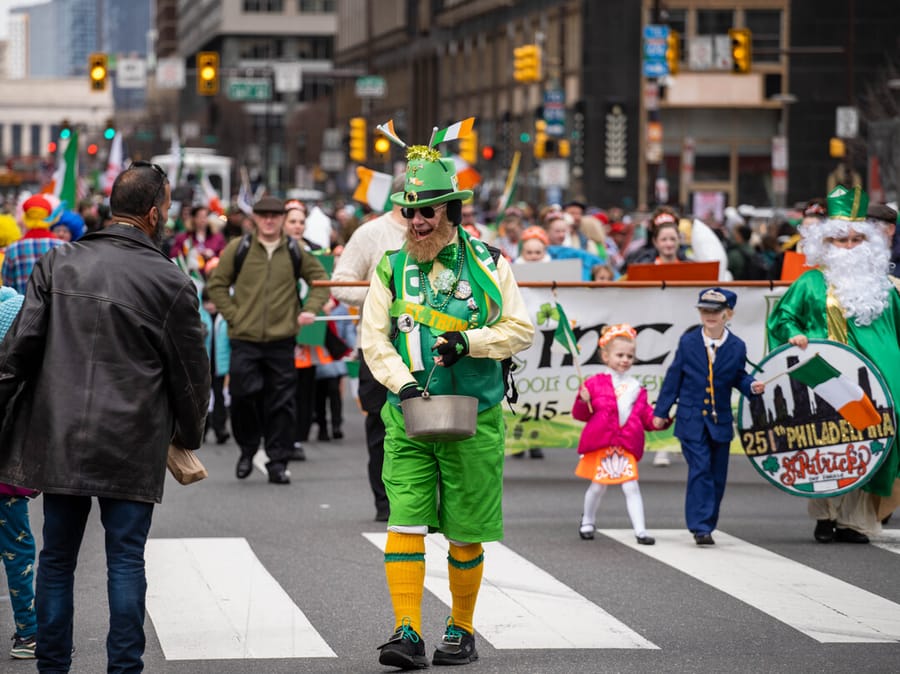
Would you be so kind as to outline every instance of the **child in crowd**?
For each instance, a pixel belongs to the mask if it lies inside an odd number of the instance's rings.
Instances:
[[[547,262],[552,260],[546,250],[549,245],[549,239],[544,229],[538,226],[530,226],[522,232],[519,245],[520,246],[519,255],[515,260],[516,263],[535,262]]]
[[[28,499],[38,494],[35,490],[0,483],[0,552],[5,568],[16,629],[10,654],[14,659],[34,659],[37,626],[34,602],[34,571],[36,555],[36,545],[30,529]],[[0,288],[0,341],[4,337],[21,307],[24,297],[7,285]]]
[[[316,387],[315,392],[315,417],[318,428],[318,441],[328,441],[332,438],[341,440],[344,436],[342,429],[342,380],[348,373],[346,361],[339,357],[332,357],[326,362],[316,365],[315,370]],[[356,329],[353,321],[349,320],[328,321],[327,329],[339,338],[348,348],[348,354],[356,348]],[[332,317],[349,316],[347,306],[332,297],[324,307],[325,313]],[[330,411],[331,419],[331,433],[329,437],[326,409]]]
[[[209,356],[211,371],[211,411],[207,418],[207,432],[211,425],[215,434],[217,444],[224,444],[231,437],[226,428],[228,413],[225,392],[227,390],[226,379],[229,373],[231,348],[228,336],[228,327],[224,318],[219,314],[215,305],[209,297],[205,286],[201,292],[201,305],[200,314],[204,327],[206,348]]]
[[[656,541],[646,531],[643,504],[638,483],[637,463],[643,455],[645,442],[644,430],[657,430],[653,423],[653,410],[648,403],[646,391],[633,376],[627,374],[634,362],[637,331],[627,323],[604,327],[599,342],[602,360],[609,371],[587,378],[581,387],[572,409],[573,418],[588,422],[581,434],[578,451],[581,456],[575,471],[576,475],[592,481],[584,495],[584,506],[579,532],[582,540],[594,539],[596,513],[603,495],[609,485],[620,484],[626,499],[626,506],[638,544],[653,545]]]
[[[701,290],[697,304],[701,325],[687,331],[681,338],[673,361],[666,373],[654,412],[654,425],[658,430],[667,426],[670,407],[677,402],[674,434],[681,442],[682,451],[688,466],[688,474],[685,507],[686,523],[697,545],[715,545],[711,534],[716,527],[727,478],[730,444],[733,437],[732,389],[737,388],[746,396],[761,394],[766,386],[745,371],[746,345],[742,340],[728,330],[726,325],[733,315],[737,297],[733,291],[716,287]]]

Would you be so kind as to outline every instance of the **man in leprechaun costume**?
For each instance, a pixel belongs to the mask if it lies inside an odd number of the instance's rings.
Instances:
[[[827,197],[828,218],[801,226],[802,246],[808,265],[817,267],[803,273],[784,294],[768,318],[768,334],[772,348],[787,342],[806,350],[809,339],[826,339],[847,344],[874,363],[883,376],[896,406],[900,403],[900,297],[888,277],[890,258],[889,246],[878,224],[866,221],[868,198],[859,186],[847,188],[838,184]],[[889,499],[898,476],[898,448],[896,438],[887,456],[873,477],[861,488],[834,497],[809,499],[808,508],[811,517],[818,520],[813,535],[818,542],[869,543],[868,536],[880,531],[878,511],[882,499]]]
[[[462,201],[472,196],[471,191],[458,189],[453,160],[443,158],[430,146],[408,146],[405,190],[390,196],[408,223],[405,247],[386,254],[373,277],[363,310],[361,345],[373,374],[390,391],[381,415],[386,427],[383,478],[390,505],[384,563],[395,615],[395,632],[380,648],[379,663],[404,669],[425,667],[428,663],[421,633],[421,605],[425,575],[425,535],[430,531],[441,531],[449,541],[448,570],[452,606],[443,637],[432,658],[433,665],[467,664],[477,658],[472,620],[483,571],[483,542],[502,539],[502,475],[505,442],[501,403],[506,390],[501,361],[530,346],[535,332],[510,268],[499,252],[465,233],[460,226]],[[428,442],[406,436],[400,402],[420,395],[432,370],[428,390],[433,395],[456,394],[478,399],[477,431],[473,437],[451,442]]]

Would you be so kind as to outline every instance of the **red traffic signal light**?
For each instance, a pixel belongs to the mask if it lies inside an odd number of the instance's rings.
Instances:
[[[486,145],[481,148],[481,156],[485,161],[489,161],[493,159],[495,154],[495,150],[493,146],[489,145]]]
[[[47,146],[47,150],[48,154],[52,154],[56,153],[57,149],[57,143],[54,141],[50,141]]]
[[[87,146],[86,150],[89,156],[90,155],[96,155],[98,151],[98,146],[94,143],[92,143]]]

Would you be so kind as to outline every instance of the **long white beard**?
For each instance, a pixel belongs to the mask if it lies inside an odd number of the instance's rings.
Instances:
[[[853,248],[847,249],[829,246],[821,253],[821,262],[826,280],[833,287],[835,296],[840,302],[848,319],[853,318],[856,325],[865,326],[876,320],[888,306],[888,294],[894,288],[888,277],[890,254],[886,247],[875,241],[869,240]]]

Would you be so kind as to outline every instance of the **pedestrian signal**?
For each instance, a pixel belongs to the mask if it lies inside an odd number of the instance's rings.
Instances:
[[[108,61],[107,54],[103,53],[93,53],[89,55],[88,70],[91,91],[104,91],[106,87],[108,75]]]
[[[219,85],[219,54],[216,52],[199,52],[197,56],[197,92],[201,95],[211,96],[218,93]]]
[[[752,34],[750,30],[745,28],[731,28],[728,33],[731,41],[732,67],[733,72],[742,74],[750,72],[752,61]]]

